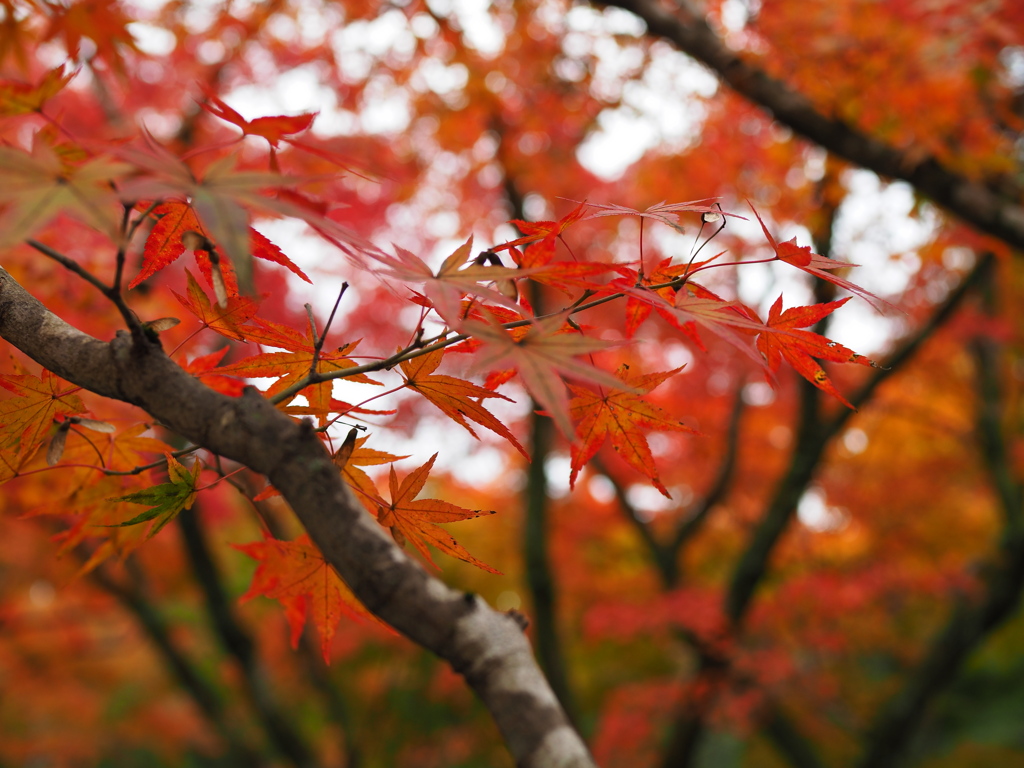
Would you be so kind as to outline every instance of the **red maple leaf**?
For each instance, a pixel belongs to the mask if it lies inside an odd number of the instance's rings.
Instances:
[[[233,397],[237,397],[241,395],[246,385],[244,381],[237,378],[211,373],[217,366],[229,350],[230,346],[225,346],[212,353],[194,358],[183,365],[184,370],[200,380],[204,384],[214,390]]]
[[[639,327],[650,315],[655,308],[673,325],[681,328],[697,342],[699,347],[704,348],[693,330],[694,323],[681,324],[669,310],[675,295],[675,288],[665,286],[654,290],[650,287],[670,283],[685,275],[690,274],[713,261],[715,257],[703,262],[672,264],[672,257],[665,259],[655,266],[648,274],[641,276],[637,270],[623,266],[616,267],[623,276],[610,282],[606,289],[626,292],[626,323],[624,329],[628,338],[632,338]],[[657,298],[645,296],[641,291],[649,291],[655,294]]]
[[[508,440],[528,459],[528,454],[508,428],[492,414],[484,408],[480,400],[488,398],[510,399],[502,395],[464,380],[449,376],[432,374],[441,363],[444,351],[437,351],[399,363],[406,378],[406,387],[418,392],[473,435],[478,437],[465,419],[470,419],[490,429]]]
[[[594,281],[594,277],[613,271],[619,271],[618,265],[589,262],[559,261],[550,261],[543,265],[524,270],[523,274],[528,275],[531,280],[555,287],[571,295],[574,289],[581,289],[597,292],[603,291],[606,287],[606,283]]]
[[[815,324],[847,302],[850,297],[836,301],[804,307],[793,307],[783,312],[781,294],[770,309],[766,329],[757,339],[756,346],[764,356],[770,371],[777,372],[783,358],[803,377],[820,389],[832,395],[849,407],[854,408],[835,387],[824,370],[814,359],[842,362],[850,362],[877,367],[873,361],[856,353],[844,346],[813,332],[799,329]]]
[[[268,537],[262,541],[234,547],[260,562],[249,589],[239,600],[245,601],[261,595],[279,601],[283,607],[291,631],[290,640],[293,648],[297,647],[307,616],[311,616],[321,638],[321,648],[325,661],[329,663],[330,645],[341,616],[380,622],[363,606],[305,534],[293,541],[283,541]]]
[[[303,132],[309,128],[318,113],[306,113],[294,116],[273,116],[257,117],[251,121],[247,120],[211,92],[207,90],[205,102],[200,102],[200,107],[215,116],[233,124],[242,130],[244,135],[260,136],[268,141],[273,147],[277,147],[279,143],[284,137]]]
[[[576,433],[580,441],[572,445],[570,487],[573,487],[580,470],[609,438],[614,449],[625,462],[651,480],[652,484],[667,498],[671,496],[660,480],[643,430],[656,429],[690,432],[694,430],[671,418],[659,407],[644,400],[643,396],[680,371],[681,367],[665,372],[645,374],[633,373],[624,365],[617,371],[626,388],[595,391],[581,387],[568,385],[574,396],[570,405],[573,418],[577,421]]]
[[[430,555],[428,544],[449,555],[474,565],[488,572],[501,575],[498,571],[474,557],[449,534],[436,524],[462,521],[494,513],[493,511],[469,510],[442,500],[415,498],[423,489],[437,455],[436,452],[426,463],[409,474],[399,483],[393,464],[389,475],[390,503],[378,499],[377,517],[382,526],[390,529],[393,537],[400,546],[409,541],[432,566],[437,567]]]
[[[527,267],[541,266],[548,263],[554,256],[555,242],[567,228],[585,216],[587,203],[582,201],[576,208],[557,221],[528,222],[520,220],[513,220],[509,222],[518,228],[524,236],[496,247],[493,251],[510,250],[528,244],[534,244],[520,260],[520,266]]]
[[[755,209],[754,212],[766,237],[774,250],[777,258],[817,277],[840,287],[866,300],[879,311],[899,309],[894,305],[863,288],[830,273],[829,270],[854,267],[859,265],[842,262],[813,253],[809,246],[797,246],[795,237],[788,241],[780,243],[776,241]]]
[[[177,201],[169,201],[159,205],[152,213],[158,220],[151,230],[144,247],[142,269],[128,286],[132,288],[178,259],[188,248],[182,237],[189,232],[195,232],[216,245],[210,237],[190,204]],[[284,255],[280,249],[255,229],[249,228],[251,256],[276,263],[285,267],[307,282],[311,282],[307,275]],[[229,296],[238,295],[238,285],[229,261],[221,260],[220,266]],[[198,265],[206,278],[208,284],[213,285],[211,260],[205,250],[195,250],[194,254]]]

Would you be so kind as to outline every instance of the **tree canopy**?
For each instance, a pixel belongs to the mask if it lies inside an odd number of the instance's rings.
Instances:
[[[1022,757],[1019,595],[1024,582],[1020,389],[1024,10],[1018,3],[693,2],[427,2],[0,0],[0,334],[9,353],[0,366],[0,765],[585,766],[1003,766]]]

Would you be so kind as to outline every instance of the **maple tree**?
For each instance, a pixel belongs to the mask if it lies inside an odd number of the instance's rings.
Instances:
[[[0,698],[0,762],[17,764],[382,765],[792,765],[1001,764],[1020,758],[1016,728],[1020,591],[1024,583],[1019,416],[1018,249],[1024,242],[1020,172],[1022,11],[1015,5],[768,4],[614,1],[600,4],[496,3],[480,13],[440,4],[186,3],[0,1],[0,333],[12,352],[0,376],[0,481],[5,482],[0,551],[0,681],[18,696]],[[855,167],[911,184],[912,246],[849,230],[866,206]],[[597,173],[602,136],[633,110],[666,133],[612,173]],[[848,329],[875,323],[888,330],[866,357]],[[696,88],[695,58],[727,85]],[[701,114],[685,121],[663,111],[682,102]]]

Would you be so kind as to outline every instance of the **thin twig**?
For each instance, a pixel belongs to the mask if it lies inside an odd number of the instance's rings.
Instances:
[[[27,239],[26,244],[54,260],[73,273],[77,275],[96,288],[115,305],[122,316],[131,332],[134,341],[141,343],[144,338],[144,334],[141,324],[136,316],[124,301],[119,290],[115,287],[108,286],[82,267],[77,262],[52,248],[34,239]]]
[[[422,342],[414,342],[390,357],[370,363],[341,370],[323,373],[318,372],[310,374],[270,399],[270,403],[277,404],[293,397],[308,386],[330,380],[347,378],[365,373],[391,369],[400,363],[453,345],[470,338],[470,334],[460,333],[452,336],[446,336],[433,343],[423,346]],[[502,324],[498,327],[508,330],[533,325],[540,321],[565,314],[567,310],[563,309],[531,318]],[[569,309],[570,314],[575,314],[624,297],[626,293],[615,293]],[[651,291],[663,288],[674,287],[680,284],[677,279],[669,282],[647,287]]]
[[[66,269],[77,275],[106,295],[110,288],[91,273],[86,270],[74,260],[47,245],[33,239],[27,239],[27,244],[60,264]]]
[[[343,282],[333,307],[324,327],[321,337],[321,345],[329,332],[332,325],[341,301],[349,287],[349,282]]]
[[[129,244],[128,234],[130,223],[130,216],[132,209],[131,204],[123,204],[123,213],[121,227],[122,237],[116,252],[115,265],[115,276],[112,285],[111,290],[120,295],[122,281],[127,249]]]

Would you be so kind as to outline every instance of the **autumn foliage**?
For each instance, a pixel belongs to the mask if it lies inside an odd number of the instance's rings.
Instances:
[[[11,286],[22,285],[54,315],[25,335],[0,311],[0,331],[10,343],[0,375],[0,630],[0,764],[21,765],[508,766],[523,753],[476,666],[514,652],[499,644],[453,660],[400,623],[375,616],[409,585],[389,570],[372,591],[336,566],[345,530],[303,530],[294,491],[211,447],[240,412],[270,423],[251,397],[321,447],[309,471],[345,484],[344,503],[384,532],[350,573],[412,557],[430,576],[457,586],[470,613],[481,596],[528,636],[560,706],[600,766],[1006,765],[1021,759],[1017,599],[1024,582],[1019,415],[1019,259],[1002,230],[976,232],[977,207],[943,210],[826,152],[829,124],[901,153],[909,175],[928,165],[1018,207],[1024,17],[1008,2],[979,23],[970,4],[921,16],[909,3],[854,11],[843,4],[708,4],[710,27],[687,6],[499,3],[479,13],[434,4],[129,2],[0,0],[0,300],[27,303]],[[166,354],[177,373],[226,399],[217,419],[192,425],[190,397],[163,396],[155,408],[126,381],[96,379],[85,358],[60,351],[58,317],[87,333],[122,374]],[[711,77],[667,44],[686,47],[688,30],[711,46],[728,44],[768,85],[795,88],[815,121],[781,124],[725,88],[687,84]],[[607,138],[619,118],[663,127],[634,157]],[[877,75],[896,64],[893,85],[879,96]]]

